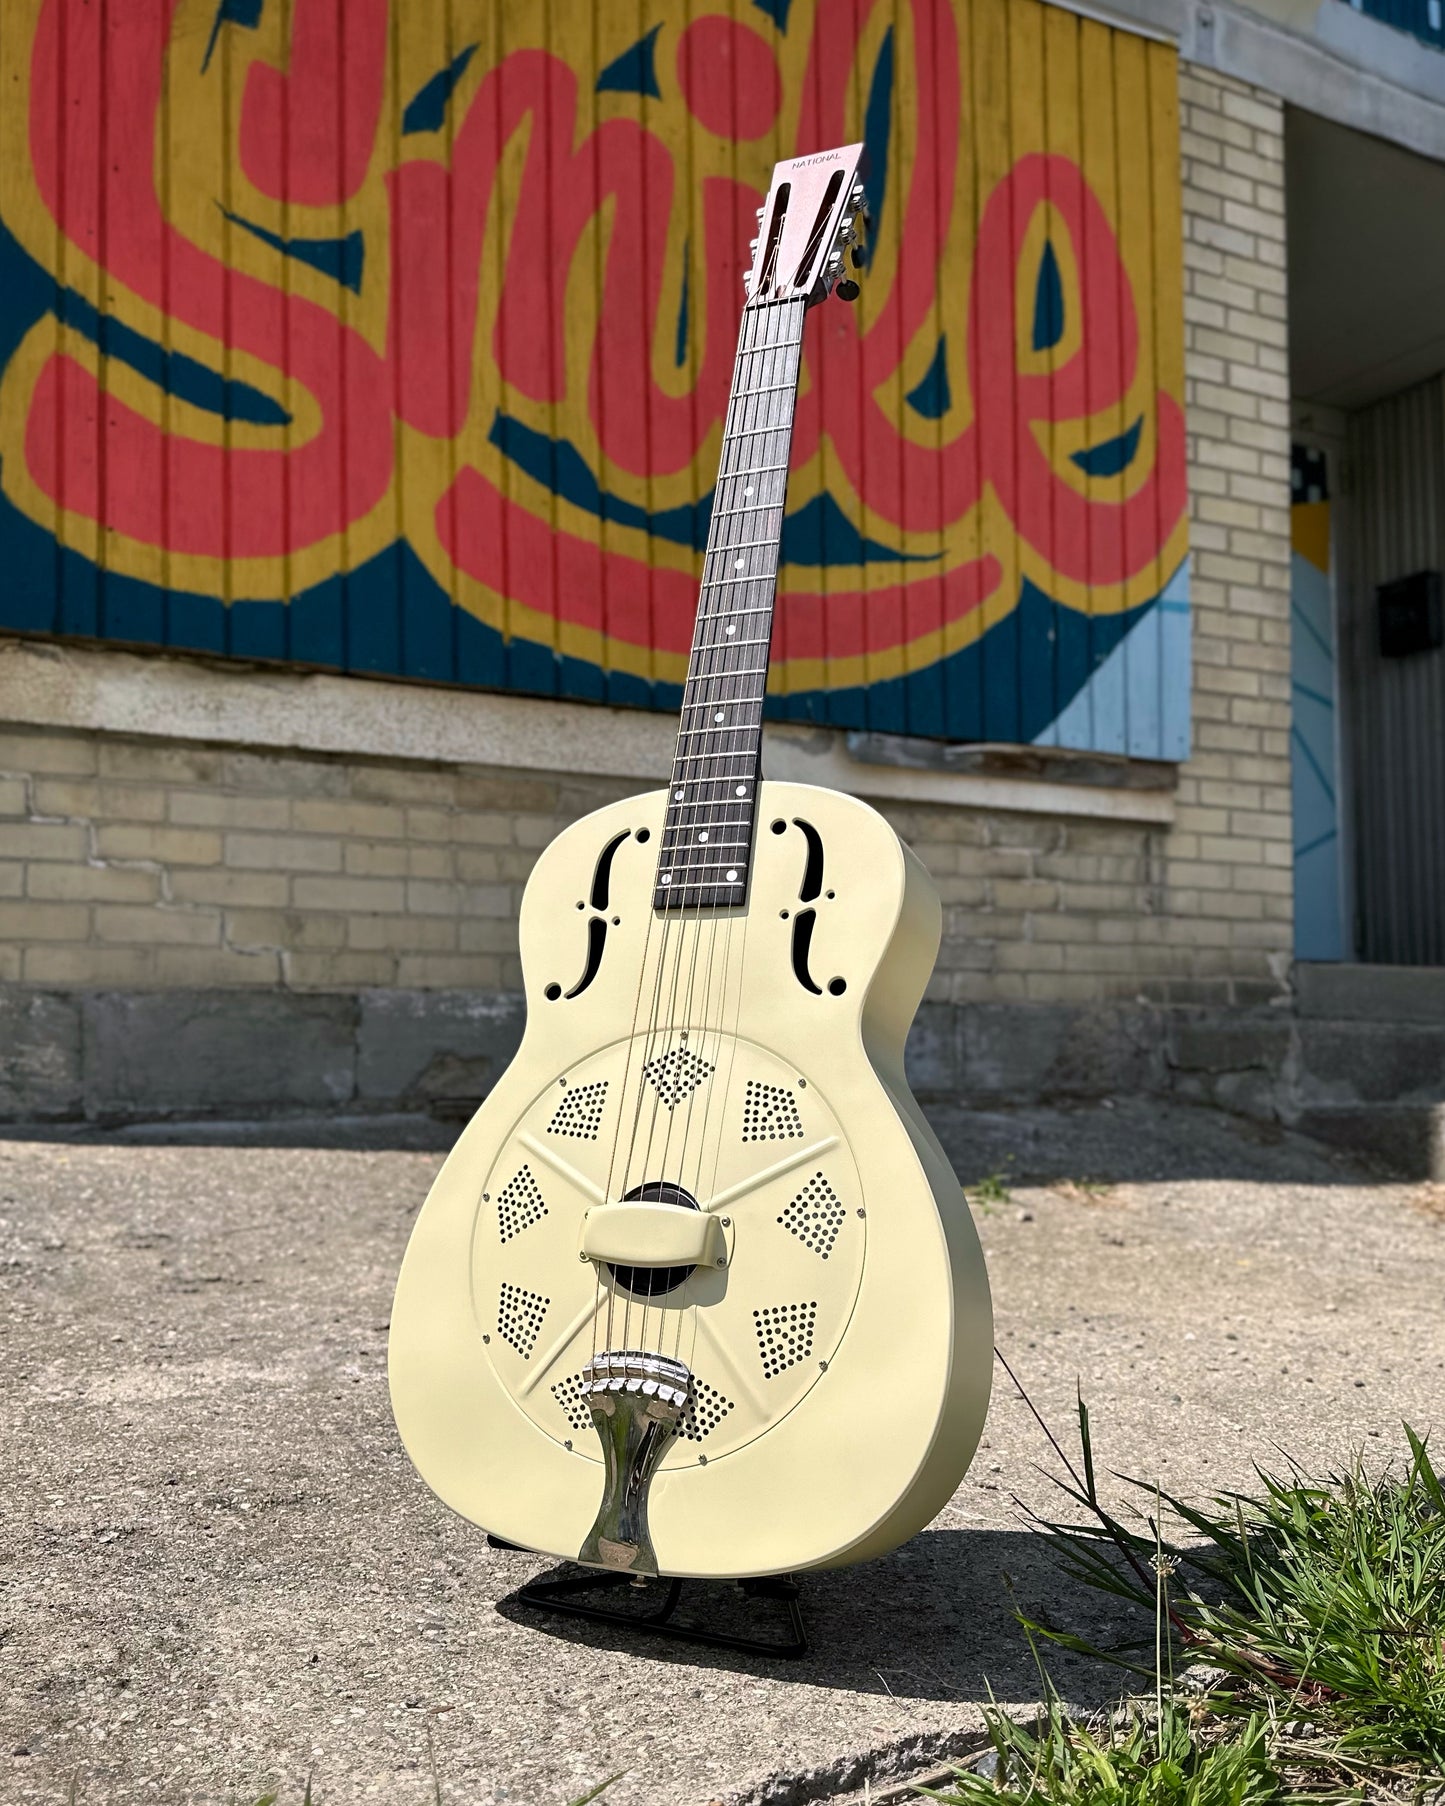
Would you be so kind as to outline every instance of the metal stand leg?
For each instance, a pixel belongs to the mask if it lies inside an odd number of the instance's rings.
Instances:
[[[557,1579],[531,1582],[510,1596],[513,1601],[542,1612],[573,1617],[681,1641],[753,1655],[796,1660],[809,1653],[809,1644],[799,1602],[800,1587],[792,1578],[778,1577],[744,1580],[737,1584],[749,1598],[777,1601],[785,1607],[788,1634],[783,1638],[755,1638],[719,1631],[674,1618],[686,1583],[679,1577],[640,1583],[631,1575],[591,1570]],[[620,1586],[631,1591],[665,1589],[660,1604],[631,1611],[593,1602],[588,1595],[613,1591]]]

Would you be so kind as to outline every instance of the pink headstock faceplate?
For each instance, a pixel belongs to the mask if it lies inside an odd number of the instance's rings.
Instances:
[[[760,223],[760,229],[748,282],[749,307],[801,297],[811,301],[822,299],[842,273],[842,252],[856,232],[855,218],[862,199],[857,187],[865,150],[860,143],[776,163]]]

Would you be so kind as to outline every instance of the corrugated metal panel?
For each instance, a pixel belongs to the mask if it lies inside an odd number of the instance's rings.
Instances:
[[[0,11],[0,626],[649,706],[674,707],[685,662],[753,210],[776,157],[862,135],[869,142],[879,234],[859,306],[831,305],[810,332],[774,648],[776,713],[895,733],[1055,743],[1169,759],[1187,752],[1189,679],[1177,63],[1173,49],[1031,0],[650,0],[622,9],[583,0],[213,0],[10,0]]]
[[[1351,579],[1345,616],[1345,652],[1341,675],[1348,685],[1349,757],[1352,779],[1358,956],[1367,962],[1445,965],[1445,649],[1386,659],[1379,655],[1375,586],[1423,569],[1445,568],[1445,386],[1439,378],[1357,413],[1351,420]]]

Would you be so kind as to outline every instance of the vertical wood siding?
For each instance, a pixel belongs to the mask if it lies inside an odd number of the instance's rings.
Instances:
[[[1357,956],[1366,962],[1445,965],[1445,651],[1439,648],[1386,659],[1380,656],[1376,586],[1422,570],[1445,568],[1445,380],[1438,378],[1357,412],[1350,420],[1352,566],[1342,619],[1342,674],[1347,680],[1348,753],[1352,777]]]
[[[916,735],[1058,744],[1167,759],[1187,753],[1189,671],[1177,69],[1172,50],[1030,0],[527,0],[8,0],[0,30],[0,627],[664,708],[677,704],[754,212],[776,157],[862,136],[870,147],[877,236],[859,304],[830,303],[811,324],[783,550],[772,706],[786,716]]]

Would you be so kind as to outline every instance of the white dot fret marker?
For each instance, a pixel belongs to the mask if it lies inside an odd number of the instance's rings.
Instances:
[[[746,796],[746,787],[741,785],[736,788],[735,793],[737,797],[741,798]]]
[[[684,796],[684,790],[680,788],[675,791],[675,800],[682,800]]]
[[[671,873],[664,873],[662,876],[661,881],[663,885],[670,885],[671,881]]]
[[[722,723],[725,718],[724,711],[717,711],[714,718],[716,723]]]
[[[725,629],[725,633],[728,635],[733,635],[736,631],[736,624],[729,624]]]
[[[744,489],[743,493],[745,497],[751,497],[754,493],[754,486],[749,486]]]
[[[726,874],[726,878],[728,882],[736,882],[738,875],[736,869],[729,869]]]
[[[744,560],[740,558],[735,561],[735,569],[739,571],[743,570],[744,566]]]
[[[698,835],[698,841],[701,843],[706,843],[709,837],[707,831],[701,831]]]

